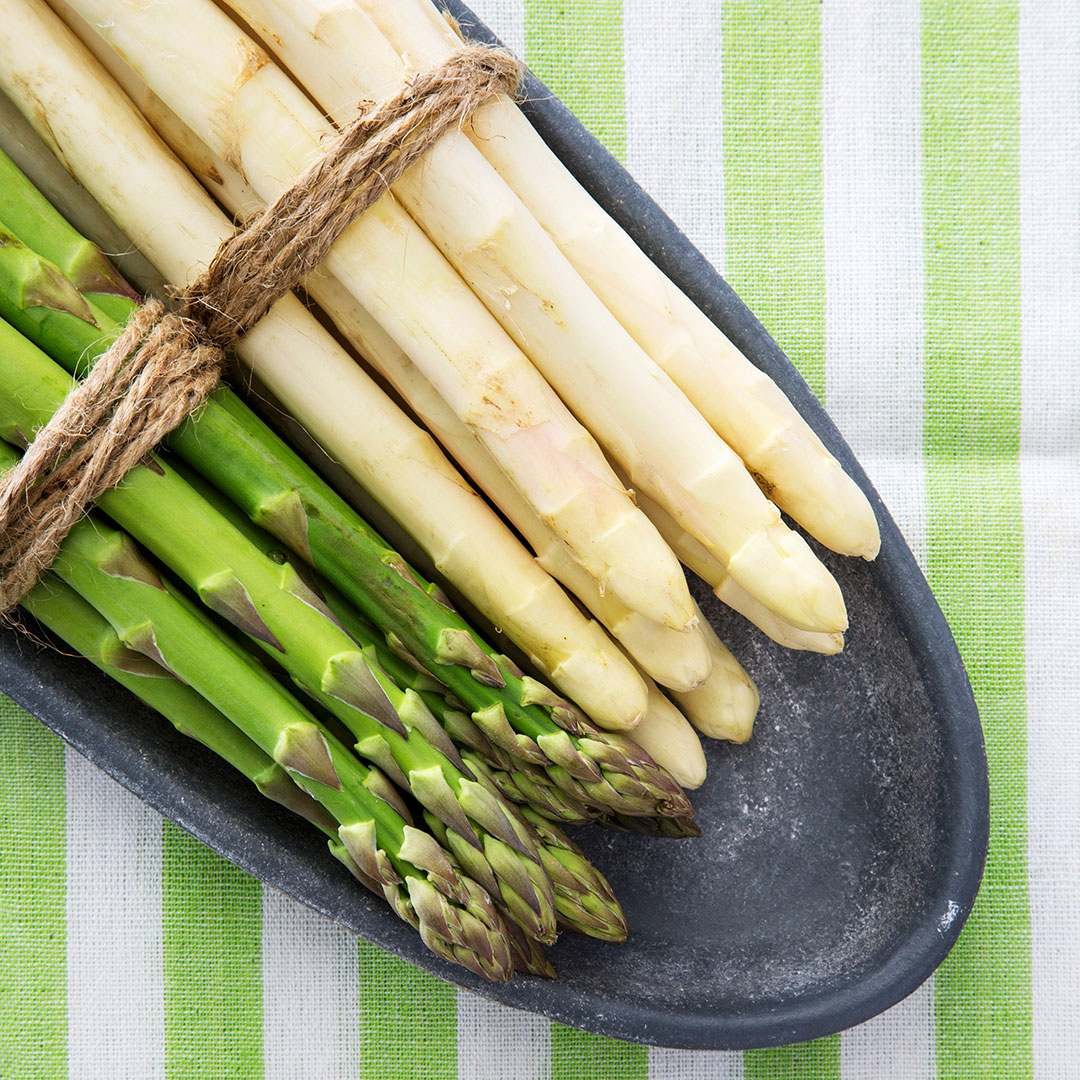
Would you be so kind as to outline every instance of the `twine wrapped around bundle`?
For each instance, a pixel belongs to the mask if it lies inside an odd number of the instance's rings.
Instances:
[[[217,383],[225,364],[224,351],[320,263],[340,234],[448,131],[463,124],[493,94],[514,92],[520,77],[519,63],[507,52],[480,46],[463,46],[438,66],[417,76],[395,96],[362,113],[336,137],[319,159],[270,206],[221,245],[207,270],[178,296],[174,313],[152,299],[135,313],[120,336],[35,437],[19,464],[0,480],[0,613],[8,613],[52,562],[66,534],[97,498],[113,487],[201,404]]]

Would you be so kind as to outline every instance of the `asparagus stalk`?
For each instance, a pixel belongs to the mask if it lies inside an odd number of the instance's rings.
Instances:
[[[680,627],[690,618],[689,596],[675,559],[614,477],[596,443],[399,204],[388,197],[369,209],[326,256],[327,271],[348,282],[351,290],[421,362],[541,514],[548,518],[607,587],[653,617]],[[118,51],[160,97],[219,157],[239,163],[261,198],[270,202],[319,150],[321,137],[332,130],[304,95],[251,40],[211,3],[157,5],[149,22],[137,8],[104,0],[81,0],[71,6]],[[169,53],[161,55],[157,42],[170,39]],[[192,83],[180,93],[176,79]]]
[[[398,181],[393,191],[565,401],[637,486],[649,492],[726,564],[733,577],[772,610],[807,629],[837,631],[847,626],[841,590],[802,538],[791,532],[739,459],[677,385],[640,347],[586,284],[518,198],[463,134],[454,132],[444,136],[423,165]],[[229,0],[231,6],[258,30],[311,94],[341,124],[350,118],[348,102],[367,99],[407,73],[402,61],[360,9],[330,0]],[[121,0],[76,0],[115,15],[118,22],[127,20]],[[102,31],[126,43],[130,31]],[[629,603],[651,619],[653,612]]]
[[[197,426],[189,423],[174,436],[172,443],[255,519],[259,519],[327,573],[388,634],[399,635],[405,648],[437,669],[459,698],[470,703],[475,721],[513,753],[558,770],[559,783],[572,794],[582,784],[589,784],[590,800],[628,813],[650,813],[669,802],[681,814],[686,804],[673,782],[636,750],[631,757],[604,747],[602,736],[548,690],[484,648],[462,620],[445,608],[363,522],[229,392],[220,389],[201,411]],[[207,507],[172,471],[162,467],[160,474],[137,470],[143,481],[108,494],[104,505],[131,503],[137,490],[159,507],[176,500],[170,518],[174,541],[162,558],[188,561],[188,580],[211,604],[264,644],[283,651],[283,665],[311,691],[328,693],[338,714],[350,724],[370,726],[345,680],[368,677],[365,688],[375,699],[366,710],[402,734],[404,730],[370,661],[319,606],[295,569],[252,554],[252,543],[223,521],[220,542],[239,547],[236,559],[215,561],[191,540]],[[0,307],[36,335],[71,367],[101,351],[106,316],[97,311],[91,323],[61,305],[26,301],[26,294],[0,286]],[[6,402],[11,422],[26,432],[40,424],[62,396],[67,384],[53,372],[51,390],[38,394],[35,413],[27,400]],[[16,242],[0,249],[0,275],[12,265],[12,281],[46,277],[40,267],[18,274],[19,266],[44,262]],[[448,790],[427,791],[428,805],[453,827],[462,817]],[[321,657],[312,652],[310,639],[300,639],[290,609],[324,641]],[[536,703],[575,728],[584,739],[568,738]],[[124,521],[135,532],[155,515],[144,507]],[[248,574],[265,578],[270,567],[268,594],[249,584]],[[26,355],[25,363],[30,370],[49,368],[44,356]],[[187,506],[187,532],[175,528],[179,508]],[[161,546],[164,532],[154,529],[145,540]],[[253,624],[251,602],[257,603],[263,618]],[[236,571],[247,551],[246,571]],[[232,592],[222,597],[222,581]],[[422,710],[411,709],[413,723]]]
[[[741,743],[747,741],[751,734],[759,703],[759,696],[756,687],[744,674],[738,662],[706,622],[706,636],[713,658],[713,675],[700,686],[688,692],[674,692],[674,697],[682,712],[701,733],[709,737]]]
[[[456,872],[435,840],[408,822],[395,790],[380,773],[361,764],[337,738],[243,652],[223,638],[207,617],[187,601],[144,559],[127,536],[89,517],[70,531],[53,566],[54,572],[107,619],[123,644],[157,662],[226,715],[339,823],[336,836],[367,882],[384,886],[399,915],[417,927],[432,950],[494,980],[508,978],[511,962],[502,923],[488,895],[479,885]],[[4,442],[0,446],[0,469],[11,468],[19,455]]]
[[[502,96],[473,115],[472,142],[522,200],[596,294],[640,345],[667,373],[768,488],[771,499],[825,545],[841,553],[874,558],[880,543],[875,516],[861,490],[846,474],[784,395],[650,260],[569,173],[510,99]],[[357,0],[409,67],[409,74],[438,62],[460,44],[460,37],[430,0]],[[351,39],[347,43],[355,51],[365,43]]]
[[[172,723],[183,734],[203,744],[247,778],[262,794],[305,818],[336,840],[339,823],[314,799],[294,782],[287,771],[199,694],[151,657],[124,646],[107,620],[55,574],[49,573],[23,599],[20,605],[50,631]]]
[[[723,565],[656,503],[643,493],[638,492],[637,497],[640,505],[655,523],[667,542],[685,565],[710,585],[718,599],[747,619],[773,640],[787,648],[817,652],[826,655],[833,655],[843,651],[844,639],[842,633],[825,633],[802,630],[785,621],[766,608],[734,580]]]
[[[606,726],[623,729],[636,723],[645,707],[646,690],[623,658],[600,651],[593,628],[446,461],[430,437],[404,416],[296,300],[287,296],[238,344],[238,352],[291,413],[418,539],[436,567],[530,655],[539,658],[558,687]],[[0,27],[0,81],[69,167],[176,285],[181,286],[212,254],[231,227],[181,165],[171,159],[129,103],[53,15],[31,0]],[[363,432],[357,433],[356,416],[364,417]],[[161,204],[168,203],[173,213],[162,216]],[[65,92],[79,85],[79,95]]]
[[[692,789],[699,788],[706,778],[707,764],[701,743],[692,725],[679,709],[669,701],[655,684],[650,681],[650,697],[646,718],[635,733],[635,740],[656,759],[665,761],[669,770],[682,787]],[[714,681],[710,678],[705,685]]]
[[[46,232],[50,235],[54,253],[52,260],[81,293],[90,294],[103,309],[112,311],[117,318],[124,317],[124,301],[136,301],[137,295],[97,246],[85,239],[70,225],[56,223],[54,211],[46,199],[39,192],[24,192],[20,171],[6,154],[0,154],[0,214],[16,234],[33,237]],[[32,246],[33,238],[26,242]]]

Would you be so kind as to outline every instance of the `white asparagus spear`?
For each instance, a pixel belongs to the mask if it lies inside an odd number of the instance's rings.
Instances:
[[[639,491],[636,496],[640,506],[649,516],[682,563],[710,585],[718,599],[747,619],[774,641],[788,648],[815,652],[825,655],[834,655],[842,651],[845,639],[841,633],[823,633],[802,630],[787,623],[761,604],[733,579],[722,564],[670,517],[663,509]]]
[[[733,577],[775,612],[806,629],[836,631],[847,626],[840,588],[801,538],[791,532],[735,454],[664,371],[638,345],[571,266],[561,251],[477,149],[459,131],[447,134],[422,163],[396,183],[393,191],[559,394],[637,486],[647,491],[727,565]],[[374,96],[407,73],[402,61],[359,7],[332,0],[229,0],[230,6],[257,29],[305,87],[340,124],[353,116],[349,102]]]
[[[525,498],[568,544],[601,585],[644,614],[680,629],[693,617],[690,599],[677,561],[619,484],[595,442],[407,213],[388,195],[367,210],[331,249],[325,264],[406,351],[486,447]],[[320,153],[320,139],[332,130],[315,107],[254,41],[208,0],[162,0],[150,6],[136,0],[78,0],[70,4],[216,156],[237,166],[263,201],[270,201]]]
[[[825,545],[841,553],[874,559],[881,544],[871,505],[782,393],[653,263],[565,169],[511,100],[503,97],[480,109],[472,121],[473,142],[506,180],[613,314],[677,384],[766,486],[771,499]],[[435,64],[461,42],[455,31],[428,0],[356,0],[367,11],[413,71]]]
[[[699,687],[687,692],[674,692],[673,696],[685,716],[698,731],[708,737],[742,743],[750,738],[759,703],[758,691],[739,663],[717,636],[699,609],[699,614],[712,655],[713,663],[711,676]]]
[[[308,282],[308,291],[331,318],[339,330],[412,407],[444,447],[488,495],[530,545],[542,567],[582,601],[648,675],[666,687],[688,691],[704,682],[711,669],[711,654],[702,629],[696,625],[685,632],[674,631],[633,612],[615,598],[601,594],[594,580],[576,563],[567,549],[535,515],[501,474],[495,464],[410,361],[369,315],[357,306],[339,283],[322,274]]]
[[[657,763],[666,768],[684,788],[693,789],[700,787],[706,778],[707,764],[701,742],[693,726],[651,680],[647,680],[649,691],[648,707],[645,716],[633,733],[634,741],[649,753]]]
[[[620,730],[634,725],[644,711],[647,695],[639,676],[594,623],[588,622],[446,460],[431,438],[400,411],[294,297],[285,297],[237,346],[242,358],[313,435],[407,528],[438,568],[529,655],[538,658],[546,676],[601,723]],[[64,164],[157,268],[175,285],[185,284],[200,270],[232,227],[187,171],[167,151],[119,89],[52,13],[35,0],[25,0],[0,23],[0,83]]]

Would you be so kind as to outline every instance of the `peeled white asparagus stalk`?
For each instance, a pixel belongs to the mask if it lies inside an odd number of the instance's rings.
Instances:
[[[241,357],[306,428],[403,524],[448,578],[530,655],[543,659],[544,674],[600,722],[622,730],[636,723],[645,709],[647,692],[635,669],[613,649],[600,628],[586,619],[446,460],[432,439],[400,411],[294,297],[284,297],[237,346]],[[24,0],[0,22],[0,84],[67,168],[167,279],[179,287],[194,277],[232,228],[185,168],[176,161],[105,72],[53,14],[36,0]]]
[[[703,682],[711,669],[711,654],[702,629],[698,624],[685,631],[674,631],[627,609],[617,598],[601,594],[594,581],[574,560],[569,551],[531,511],[481,447],[416,368],[370,316],[357,306],[340,284],[323,274],[308,280],[308,291],[335,323],[339,330],[412,407],[441,443],[504,514],[533,549],[541,566],[581,601],[648,675],[665,686],[688,691]]]
[[[862,491],[844,471],[776,385],[763,373],[666,277],[567,171],[513,102],[504,96],[481,108],[471,122],[473,142],[527,206],[586,281],[643,349],[661,366],[764,484],[770,498],[823,544],[840,553],[873,559],[881,544],[874,513]],[[461,43],[458,34],[428,0],[358,0],[414,72],[438,62]]]
[[[844,638],[842,633],[823,633],[802,630],[782,620],[743,589],[728,573],[725,567],[691,536],[660,507],[645,495],[639,491],[636,496],[640,506],[649,516],[682,563],[709,584],[717,598],[747,619],[774,641],[788,648],[815,652],[825,655],[835,655],[843,650]]]
[[[676,707],[651,680],[646,680],[650,691],[646,715],[633,733],[634,740],[659,764],[666,768],[684,788],[693,789],[700,787],[706,778],[707,765],[701,742],[694,728]]]
[[[742,743],[750,738],[759,703],[757,688],[738,662],[717,636],[703,614],[698,611],[712,655],[713,664],[711,676],[699,687],[687,692],[672,692],[675,700],[686,717],[700,733],[709,737]]]
[[[628,605],[679,629],[693,617],[689,594],[676,560],[618,482],[598,446],[428,238],[391,196],[370,207],[332,248],[324,264],[377,319],[422,370],[485,446],[540,516],[567,542],[604,588],[623,598]],[[234,163],[263,201],[271,201],[321,153],[321,139],[333,130],[307,98],[254,41],[208,0],[162,0],[150,6],[136,0],[78,0],[70,5],[218,158]]]
[[[395,184],[393,191],[559,394],[635,484],[648,492],[730,568],[731,575],[772,610],[806,629],[836,631],[847,626],[840,588],[801,538],[792,534],[736,455],[666,373],[642,349],[583,280],[517,196],[463,134],[454,131],[444,136],[423,162]],[[358,6],[333,0],[229,0],[230,6],[259,31],[304,86],[339,124],[353,116],[351,102],[376,96],[408,73],[399,56]],[[627,604],[652,619],[657,616],[637,604]]]

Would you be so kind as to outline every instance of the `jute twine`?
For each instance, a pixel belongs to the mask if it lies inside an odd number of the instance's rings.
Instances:
[[[515,91],[521,73],[510,53],[480,46],[464,46],[437,67],[419,75],[391,99],[363,112],[331,142],[323,155],[275,202],[221,245],[205,273],[178,296],[174,312],[152,299],[133,314],[124,331],[33,440],[19,464],[0,480],[0,612],[7,614],[53,561],[64,537],[95,500],[114,486],[205,400],[219,380],[225,362],[224,351],[320,263],[340,234],[448,131],[463,124],[492,94]]]

